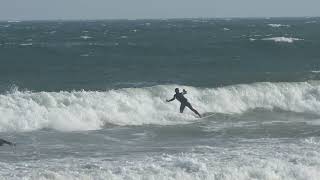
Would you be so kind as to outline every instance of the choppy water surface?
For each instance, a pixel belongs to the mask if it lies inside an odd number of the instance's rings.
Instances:
[[[0,22],[0,138],[15,142],[17,147],[0,146],[0,179],[185,179],[245,180],[250,179],[305,179],[316,180],[320,175],[320,69],[319,40],[320,18],[282,19],[197,19],[175,20],[126,20],[102,21]],[[175,87],[188,90],[187,98],[198,111],[211,117],[199,119],[188,109],[180,115],[178,102],[166,103],[165,99],[172,98]]]

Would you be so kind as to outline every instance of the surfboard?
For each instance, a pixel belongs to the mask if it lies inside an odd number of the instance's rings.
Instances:
[[[201,115],[202,117],[198,119],[205,119],[213,116],[217,114],[215,113],[207,112],[209,113],[204,113]]]

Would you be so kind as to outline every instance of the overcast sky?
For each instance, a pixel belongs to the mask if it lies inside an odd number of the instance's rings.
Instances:
[[[203,17],[269,17],[310,16],[320,16],[320,0],[0,0],[0,20],[28,20],[51,19],[127,19],[150,18],[180,18]]]

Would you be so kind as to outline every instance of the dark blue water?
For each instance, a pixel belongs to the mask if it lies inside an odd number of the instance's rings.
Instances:
[[[221,19],[157,20],[140,20],[130,21],[126,20],[102,21],[74,21],[44,22],[46,21],[11,23],[1,22],[0,27],[0,52],[1,56],[0,83],[3,88],[14,84],[20,88],[41,91],[71,90],[75,89],[98,90],[136,86],[148,86],[160,84],[180,84],[205,87],[213,87],[234,84],[267,81],[283,81],[288,82],[318,79],[320,75],[310,72],[320,69],[318,48],[320,40],[318,33],[320,28],[317,18],[301,19],[243,19],[225,20]],[[302,40],[291,42],[275,42],[261,39],[274,37],[297,38]],[[269,24],[280,24],[285,26],[273,27]]]
[[[249,180],[263,179],[314,180],[320,178],[320,52],[320,18],[273,18],[269,19],[193,19],[137,20],[73,21],[42,21],[0,22],[0,138],[17,143],[15,148],[5,145],[0,147],[0,179],[52,179],[56,180],[83,179],[97,180],[104,179],[145,179],[162,180],[166,179]],[[187,90],[186,99],[205,117],[200,119],[187,108],[183,114],[179,112],[179,102],[166,103],[166,99],[172,98],[176,87]]]

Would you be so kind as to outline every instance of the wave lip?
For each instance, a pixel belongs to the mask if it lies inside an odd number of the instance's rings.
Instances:
[[[103,92],[92,91],[54,92],[22,92],[18,91],[8,94],[0,95],[0,113],[2,117],[0,120],[0,131],[30,131],[45,128],[67,131],[82,130],[94,130],[103,128],[106,124],[110,124],[122,126],[129,125],[157,124],[161,125],[180,124],[187,123],[186,119],[196,119],[190,113],[182,114],[178,113],[178,107],[173,103],[167,104],[164,99],[169,97],[169,95],[164,95],[164,93],[169,93],[169,88],[163,87],[153,87],[149,88],[133,88],[107,91]],[[170,98],[173,94],[170,92]]]
[[[194,107],[201,113],[210,112],[228,114],[240,114],[250,110],[260,108],[268,110],[279,109],[287,111],[320,115],[320,86],[319,82],[307,83],[309,82],[293,83],[266,83],[245,84],[216,88],[200,88],[188,86],[166,85],[160,85],[151,87],[137,88],[130,88],[100,92],[95,91],[49,92],[23,92],[17,91],[7,94],[0,95],[0,132],[13,131],[31,131],[46,128],[54,129],[64,131],[87,130],[93,130],[100,129],[109,124],[121,126],[134,125],[154,124],[159,125],[170,125],[191,123],[197,121],[196,116],[187,108],[183,114],[179,114],[179,103],[176,101],[169,103],[165,102],[165,99],[171,98],[175,87],[187,89],[188,93],[186,96]]]
[[[300,41],[305,39],[294,38],[290,37],[273,37],[271,38],[263,38],[262,40],[270,41],[279,42],[293,43],[295,41]]]

